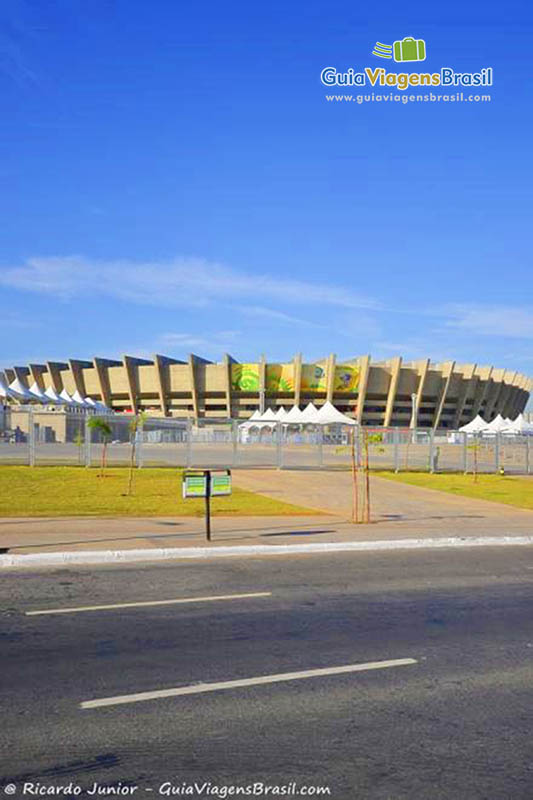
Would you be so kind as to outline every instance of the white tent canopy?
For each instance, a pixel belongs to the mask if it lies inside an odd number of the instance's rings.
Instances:
[[[288,413],[282,405],[275,414],[276,418],[278,421],[283,422],[286,418],[288,414]]]
[[[511,422],[506,429],[505,433],[522,434],[533,434],[533,424],[529,422],[525,419],[523,414],[521,412],[515,420]]]
[[[319,411],[314,404],[310,402],[306,407],[302,413],[301,420],[303,423],[312,424],[320,424]]]
[[[25,399],[23,394],[17,392],[7,385],[7,383],[4,378],[3,373],[0,373],[0,397],[6,400],[9,398],[14,399],[21,401],[21,400]]]
[[[59,396],[64,403],[71,406],[76,405],[75,401],[73,399],[70,395],[66,390],[67,389],[63,389],[60,394]]]
[[[46,404],[51,402],[49,398],[45,395],[36,382],[34,382],[30,388],[29,391],[33,394],[38,397],[41,403]]]
[[[87,402],[85,401],[77,389],[72,396],[72,400],[77,404],[85,408],[89,407],[88,406]]]
[[[355,420],[341,413],[331,402],[327,401],[318,411],[318,423],[324,425],[335,424],[354,425],[358,424]]]
[[[475,418],[468,423],[463,426],[459,428],[460,431],[470,433],[479,433],[485,431],[488,427],[488,423],[478,414]]]
[[[486,428],[486,432],[497,433],[503,432],[508,428],[508,424],[499,413],[495,418],[495,419],[490,422]]]
[[[86,397],[84,400],[85,404],[90,408],[100,413],[111,413],[109,408],[103,404],[99,401],[95,401],[90,397]]]
[[[269,408],[261,415],[257,419],[257,421],[266,422],[278,422],[276,415],[273,410]]]
[[[51,386],[44,390],[44,395],[48,398],[51,403],[58,405],[65,405],[66,403],[57,393],[53,387]]]
[[[296,406],[291,407],[284,420],[284,424],[299,424],[303,422],[302,418],[303,414],[298,405],[294,405]]]
[[[35,401],[40,402],[40,397],[29,390],[23,385],[19,378],[17,378],[7,387],[10,389],[22,398],[27,401]]]

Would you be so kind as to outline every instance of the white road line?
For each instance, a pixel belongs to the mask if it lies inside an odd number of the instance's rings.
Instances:
[[[147,701],[155,699],[212,692],[221,690],[295,680],[388,668],[416,664],[417,660],[410,658],[389,660],[302,671],[283,673],[215,683],[200,683],[183,687],[152,691],[85,701],[80,703],[81,709],[86,709]]]
[[[256,593],[249,593],[229,595],[198,597],[175,599],[114,604],[66,608],[50,609],[30,611],[24,612],[28,616],[76,613],[81,612],[96,611],[129,608],[144,607],[205,602],[252,598],[267,597],[271,596],[273,592],[258,592]]]

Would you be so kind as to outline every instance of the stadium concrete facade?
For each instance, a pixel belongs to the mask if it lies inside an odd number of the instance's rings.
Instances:
[[[256,410],[314,403],[317,407],[329,400],[341,411],[355,418],[363,425],[456,429],[480,413],[488,422],[498,414],[512,418],[525,409],[533,383],[531,379],[512,370],[472,364],[459,364],[453,361],[436,364],[427,359],[405,363],[400,356],[387,361],[372,361],[368,355],[340,361],[333,355],[307,364],[298,354],[291,362],[273,363],[263,358],[241,364],[227,354],[219,364],[192,354],[184,361],[158,354],[149,359],[127,356],[120,359],[95,358],[91,361],[73,359],[5,368],[4,373],[9,383],[18,378],[27,389],[35,382],[43,391],[52,386],[58,394],[64,390],[97,400],[118,412],[146,411],[149,415],[182,418],[215,419],[247,419]]]

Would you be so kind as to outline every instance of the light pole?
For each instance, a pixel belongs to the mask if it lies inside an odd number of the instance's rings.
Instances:
[[[418,409],[417,402],[417,396],[416,392],[411,394],[412,409],[410,427],[413,431],[413,440],[416,435],[415,431],[417,426]]]

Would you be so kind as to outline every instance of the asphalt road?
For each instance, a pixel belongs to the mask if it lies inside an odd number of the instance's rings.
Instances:
[[[303,786],[327,787],[333,799],[531,798],[533,794],[532,732],[533,726],[533,550],[524,548],[368,554],[214,561],[140,567],[67,569],[10,573],[1,579],[1,784],[16,784],[15,797],[28,796],[36,788],[78,787],[84,797],[95,783],[129,792],[136,784],[135,797],[159,796],[161,784],[172,783],[175,796],[224,797],[224,787],[244,788],[262,782],[296,792]],[[143,692],[397,659],[414,659],[415,664],[253,685],[84,709],[82,702]],[[29,616],[28,611],[266,592],[258,597]],[[203,793],[188,793],[192,783],[204,784]]]

